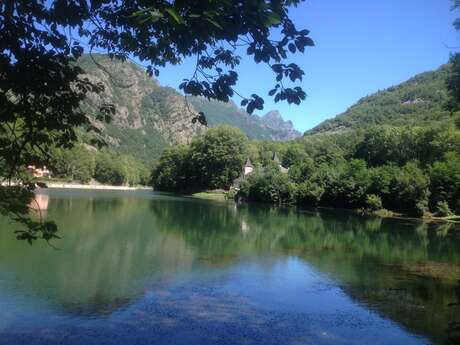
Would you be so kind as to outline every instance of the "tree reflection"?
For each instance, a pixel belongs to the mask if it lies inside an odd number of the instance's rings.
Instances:
[[[422,223],[372,217],[359,217],[347,212],[332,211],[316,212],[277,208],[260,205],[242,205],[164,196],[149,198],[135,196],[115,197],[87,194],[83,197],[51,197],[48,215],[59,224],[63,238],[57,251],[39,242],[30,248],[23,243],[15,240],[10,231],[0,231],[0,277],[11,273],[25,280],[21,288],[41,299],[52,301],[54,307],[73,314],[106,314],[130,304],[136,298],[147,293],[154,282],[167,281],[188,272],[222,270],[233,267],[246,258],[279,257],[293,256],[301,258],[319,271],[324,272],[336,280],[349,296],[417,333],[423,334],[438,342],[446,342],[446,324],[455,319],[455,308],[445,308],[457,295],[456,285],[460,267],[460,237],[453,228],[440,228]],[[1,285],[2,293],[18,287]],[[10,226],[2,219],[1,228]],[[273,260],[263,266],[270,269]]]

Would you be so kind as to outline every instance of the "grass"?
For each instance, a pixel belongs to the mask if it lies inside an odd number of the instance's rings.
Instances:
[[[193,197],[205,199],[216,200],[220,201],[224,201],[226,200],[226,196],[225,192],[214,192],[208,191],[210,192],[201,192],[192,194]]]

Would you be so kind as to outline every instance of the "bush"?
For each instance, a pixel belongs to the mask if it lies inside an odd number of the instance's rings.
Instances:
[[[452,216],[453,214],[453,213],[449,207],[449,206],[448,202],[444,201],[439,201],[436,208],[437,210],[437,215],[441,216],[442,217]]]
[[[228,192],[225,195],[226,199],[229,200],[234,200],[236,197],[237,196],[237,192],[234,188],[230,188]]]
[[[366,209],[373,211],[375,211],[379,210],[383,208],[382,200],[381,199],[378,195],[372,194],[366,196]]]

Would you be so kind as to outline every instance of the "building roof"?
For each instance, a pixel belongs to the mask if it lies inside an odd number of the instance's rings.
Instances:
[[[273,161],[278,164],[282,163],[281,162],[279,158],[278,157],[277,153],[275,152],[274,151],[273,157]]]
[[[244,166],[245,167],[250,167],[254,168],[254,167],[249,158],[247,158],[247,160]]]

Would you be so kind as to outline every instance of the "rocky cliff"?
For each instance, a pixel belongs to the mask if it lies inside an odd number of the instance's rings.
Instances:
[[[295,129],[291,121],[285,121],[282,117],[279,111],[274,110],[269,112],[261,117],[261,122],[267,127],[273,130],[275,138],[277,138],[273,140],[291,140],[300,137],[301,133]]]
[[[191,121],[197,114],[193,107],[186,103],[184,97],[172,88],[161,87],[158,82],[148,76],[142,68],[130,62],[122,62],[110,59],[103,55],[93,55],[94,61],[88,54],[79,59],[79,65],[84,69],[88,78],[94,82],[100,82],[104,85],[105,91],[98,95],[90,93],[85,104],[88,112],[95,112],[102,103],[109,103],[115,105],[115,113],[110,124],[98,122],[98,125],[109,144],[122,152],[134,155],[138,158],[157,157],[167,145],[187,143],[195,136],[204,133],[206,127],[196,121]]]
[[[253,115],[248,114],[244,109],[240,108],[232,101],[226,103],[215,101],[209,101],[203,98],[191,98],[190,101],[196,110],[201,111],[205,114],[210,127],[214,127],[224,123],[241,129],[250,139],[263,140],[273,140],[277,141],[284,140],[291,140],[301,136],[301,133],[295,130],[291,121],[284,121],[281,115],[278,111],[272,111],[263,116]]]

